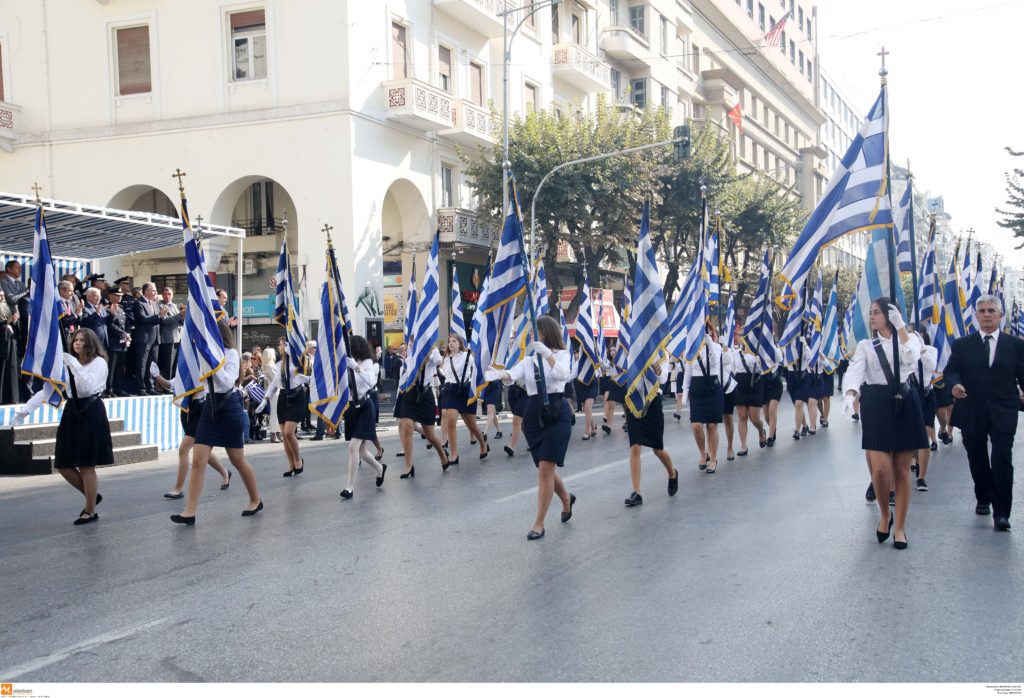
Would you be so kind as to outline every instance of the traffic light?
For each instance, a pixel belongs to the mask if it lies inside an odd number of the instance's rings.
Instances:
[[[674,128],[674,138],[677,141],[674,146],[675,150],[675,156],[678,161],[690,158],[691,152],[690,129],[690,125],[681,125]]]

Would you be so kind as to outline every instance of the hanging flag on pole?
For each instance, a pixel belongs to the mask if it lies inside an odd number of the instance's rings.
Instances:
[[[628,365],[628,357],[630,345],[630,331],[631,297],[630,288],[624,288],[624,300],[621,314],[618,322],[619,330],[616,349],[612,361],[614,371],[612,378],[617,384],[625,388]]]
[[[823,318],[822,309],[822,280],[819,266],[816,282],[805,312],[805,325],[807,337],[807,348],[809,355],[806,362],[806,369],[812,373],[817,373],[821,363]]]
[[[722,338],[725,342],[725,347],[732,347],[735,343],[736,323],[735,306],[734,301],[736,296],[730,295],[727,311],[725,316],[724,327],[722,334]]]
[[[704,344],[706,336],[706,323],[708,312],[708,299],[709,285],[706,262],[706,243],[708,220],[706,191],[702,186],[702,211],[699,235],[700,245],[692,267],[684,282],[683,288],[669,324],[672,339],[669,345],[669,352],[681,360],[693,363]]]
[[[21,373],[43,381],[44,402],[58,408],[63,402],[63,391],[67,383],[67,377],[61,349],[62,341],[59,320],[61,312],[55,272],[46,231],[42,203],[37,201],[34,234],[33,265],[30,273],[31,283],[30,296],[29,333]]]
[[[968,335],[974,333],[976,330],[974,319],[974,309],[971,303],[973,292],[974,282],[973,275],[974,269],[972,263],[970,237],[967,243],[963,262],[962,273],[959,280],[959,292],[965,331]]]
[[[955,252],[950,264],[943,290],[944,308],[952,339],[958,339],[968,334],[966,322],[964,316],[964,302],[957,272],[957,256]]]
[[[642,211],[633,288],[633,305],[630,316],[630,348],[628,353],[625,404],[634,416],[641,417],[653,401],[660,398],[661,384],[653,366],[661,360],[664,349],[669,339],[667,324],[668,319],[653,246],[650,239],[649,226],[649,203],[645,202]]]
[[[839,329],[838,284],[838,270],[834,278],[834,282],[829,296],[822,325],[822,341],[821,356],[825,373],[830,374],[834,373],[842,358],[842,351],[840,346]]]
[[[741,103],[738,103],[727,112],[727,116],[734,125],[736,126],[737,130],[742,130],[742,120]]]
[[[766,249],[763,256],[757,289],[752,299],[743,330],[742,343],[744,350],[758,357],[760,372],[767,373],[776,362],[776,348],[773,333],[771,313],[771,267],[769,253]]]
[[[781,295],[777,301],[783,309],[789,309],[798,296],[822,246],[850,233],[879,230],[891,231],[893,222],[889,196],[889,183],[887,171],[887,89],[884,85],[861,128],[832,177],[825,191],[793,247],[781,273],[784,283]]]
[[[415,260],[414,257],[407,296],[404,329],[403,334],[403,343],[406,344],[407,351],[411,350],[410,342],[412,337],[417,315],[418,297],[416,285]]]
[[[439,330],[439,299],[438,266],[439,232],[434,235],[421,293],[419,298],[414,328],[412,332],[412,346],[407,348],[407,355],[411,369],[405,375],[399,390],[403,392],[410,390],[417,381],[428,359],[438,340]]]
[[[782,35],[785,29],[786,24],[790,14],[788,13],[780,20],[774,24],[764,36],[764,42],[766,47],[776,47],[780,45]]]
[[[911,255],[911,240],[913,220],[912,191],[912,178],[908,177],[906,187],[898,205],[895,217],[898,232],[897,239],[897,264],[900,272],[910,272],[914,269]]]
[[[276,291],[274,315],[275,322],[286,329],[286,340],[287,356],[283,357],[285,370],[291,375],[305,374],[307,368],[306,337],[301,325],[300,311],[297,294],[295,293],[291,271],[290,258],[287,246],[287,235],[285,235],[281,245],[278,268],[275,277]]]
[[[926,331],[930,340],[934,343],[936,334],[941,318],[941,297],[942,289],[935,263],[935,222],[933,217],[930,224],[927,249],[921,261],[920,276],[920,284],[917,305],[919,311],[921,330]]]
[[[584,273],[583,295],[575,321],[575,339],[580,347],[580,361],[581,365],[577,378],[586,385],[591,384],[600,365],[597,348],[594,337],[594,326],[589,283],[586,273]]]
[[[452,294],[450,308],[450,313],[451,317],[449,334],[460,336],[464,343],[468,344],[465,321],[462,308],[461,293],[459,285],[457,269],[453,267],[452,274]]]
[[[310,399],[309,410],[318,415],[333,429],[338,429],[350,401],[350,387],[347,368],[350,332],[347,326],[347,312],[341,278],[331,238],[328,231],[327,248],[326,280],[321,288],[321,320],[318,332],[317,352],[314,357],[310,385]]]
[[[872,302],[879,297],[890,297],[890,263],[889,250],[892,245],[892,228],[880,228],[872,231],[871,240],[867,250],[865,266],[860,279],[856,293],[858,311],[853,318],[854,335],[857,341],[871,338],[870,325],[870,310]],[[897,283],[894,301],[903,315],[907,318],[906,309],[907,305],[903,294],[902,285]]]

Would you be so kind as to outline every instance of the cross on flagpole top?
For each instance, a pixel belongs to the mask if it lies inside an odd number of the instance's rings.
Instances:
[[[34,191],[37,203],[41,203],[40,193],[41,188],[36,181],[31,188]]]
[[[879,71],[879,74],[882,79],[883,84],[885,83],[888,72],[885,65],[885,60],[886,56],[890,54],[885,48],[886,47],[882,46],[880,51],[876,55],[881,56],[881,67]]]
[[[172,177],[178,179],[179,191],[183,197],[184,195],[183,178],[188,174],[180,170],[180,168],[176,168],[176,172],[171,175]]]

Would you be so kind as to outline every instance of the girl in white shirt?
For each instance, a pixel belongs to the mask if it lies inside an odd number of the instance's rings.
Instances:
[[[441,396],[442,426],[450,448],[449,465],[459,465],[459,456],[456,425],[460,415],[473,438],[474,442],[480,445],[480,459],[486,458],[490,449],[476,422],[476,401],[469,402],[473,399],[476,372],[472,354],[468,351],[464,341],[459,335],[453,334],[448,337],[448,353],[441,363],[441,369],[444,379],[444,385]]]
[[[431,385],[431,377],[443,358],[435,347],[428,356],[410,388],[397,394],[394,414],[398,419],[399,435],[403,447],[402,452],[405,462],[405,469],[399,479],[415,478],[412,436],[418,423],[422,435],[436,451],[440,459],[443,471],[447,470],[449,462],[440,440],[434,431],[435,423],[436,400]],[[411,373],[419,368],[407,354],[408,350],[405,344],[398,349],[403,362],[399,385],[405,385]],[[409,346],[413,346],[412,337]]]
[[[724,352],[721,345],[714,341],[710,328],[694,363],[686,363],[683,384],[683,403],[690,402],[690,420],[694,438],[700,453],[699,469],[713,475],[717,468],[718,427],[723,421],[725,396],[723,385],[730,368],[728,354]]]
[[[635,416],[626,404],[625,417],[630,446],[630,454],[629,458],[631,481],[633,492],[624,502],[627,507],[641,505],[643,501],[640,491],[641,467],[641,455],[642,447],[649,447],[665,468],[668,476],[667,490],[669,496],[674,496],[678,490],[678,472],[674,467],[668,453],[664,448],[664,416],[660,389],[658,394],[640,417]],[[667,380],[669,375],[668,365],[662,356],[663,361],[653,364],[653,369],[658,375],[658,387]]]
[[[537,318],[537,327],[540,340],[533,343],[533,352],[508,371],[488,371],[488,380],[500,379],[507,383],[518,380],[523,380],[529,398],[523,421],[523,431],[529,445],[531,454],[538,469],[538,509],[534,523],[527,535],[528,540],[541,539],[545,533],[544,522],[553,494],[557,494],[563,503],[561,522],[570,521],[575,496],[568,492],[562,480],[556,473],[556,468],[563,466],[572,430],[572,410],[563,395],[564,384],[572,378],[570,355],[563,342],[559,323],[548,315]],[[548,392],[546,418],[543,397],[539,392],[540,362],[543,362],[544,382]]]
[[[911,490],[910,465],[914,452],[928,446],[918,391],[906,383],[916,369],[921,352],[921,343],[917,336],[908,332],[898,308],[886,296],[873,301],[870,310],[870,328],[876,339],[859,341],[844,382],[845,390],[843,414],[852,418],[855,398],[860,397],[862,433],[862,447],[867,453],[875,493],[888,493],[890,482],[895,484],[895,517],[890,510],[888,497],[877,496],[881,517],[876,533],[879,543],[884,542],[893,533],[894,548],[905,549],[907,545],[905,526]],[[898,334],[898,342],[894,356],[893,334]],[[886,373],[892,374],[897,386],[892,385]]]
[[[351,393],[349,405],[344,415],[344,436],[348,444],[349,463],[347,485],[340,495],[343,499],[352,499],[354,491],[354,480],[360,460],[370,465],[377,474],[376,483],[377,488],[382,486],[387,466],[379,462],[370,451],[369,444],[376,440],[376,409],[372,394],[376,390],[379,374],[379,365],[374,362],[372,349],[366,339],[357,335],[350,337],[350,355],[347,360],[349,384]]]
[[[289,360],[287,339],[283,337],[278,341],[281,360],[278,364],[274,381],[270,383],[264,402],[256,410],[261,411],[268,404],[276,404],[277,417],[282,429],[282,441],[288,462],[289,469],[282,474],[283,478],[301,474],[304,470],[304,463],[300,451],[297,430],[308,411],[308,393],[305,386],[309,383],[310,378],[306,373],[302,364],[297,366]]]

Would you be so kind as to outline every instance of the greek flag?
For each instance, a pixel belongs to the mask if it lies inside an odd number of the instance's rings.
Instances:
[[[914,264],[912,258],[913,215],[912,194],[912,178],[908,177],[907,184],[897,208],[895,219],[898,231],[897,238],[897,264],[900,272],[912,272]]]
[[[806,367],[809,372],[817,372],[822,365],[821,360],[823,321],[822,306],[822,291],[823,293],[821,274],[819,269],[814,289],[809,301],[808,306],[805,312],[805,326],[807,330],[807,340],[809,355]]]
[[[410,279],[406,304],[406,308],[404,329],[403,342],[406,346],[407,350],[411,350],[410,343],[416,321],[418,301],[415,276],[415,263],[414,261]]]
[[[21,373],[44,381],[45,401],[56,408],[63,403],[62,391],[66,385],[66,370],[64,365],[59,320],[61,314],[55,273],[46,231],[42,205],[36,209],[34,239],[33,262],[31,273],[29,332]]]
[[[285,370],[289,371],[292,376],[305,372],[306,344],[307,340],[301,326],[299,305],[292,278],[290,260],[287,245],[287,235],[281,243],[278,268],[275,275],[276,293],[274,315],[275,322],[286,329],[287,356],[283,357]]]
[[[456,335],[462,338],[463,342],[468,344],[465,321],[463,313],[457,269],[453,267],[452,274],[452,296],[450,310],[451,319],[450,324],[450,335]]]
[[[783,351],[785,365],[796,370],[801,370],[801,366],[794,366],[798,361],[801,354],[801,345],[800,340],[803,334],[804,326],[804,311],[806,298],[806,287],[797,294],[796,302],[791,305],[779,344]]]
[[[418,379],[438,339],[439,331],[439,295],[438,270],[439,231],[434,236],[422,289],[419,300],[412,338],[413,346],[408,348],[411,369],[406,374],[400,388],[403,392],[408,391]]]
[[[980,324],[976,315],[976,304],[982,293],[980,286],[982,277],[982,259],[980,245],[979,243],[975,256],[976,269],[975,273],[971,275],[970,293],[968,300],[967,306],[969,310],[971,323],[968,327],[970,334],[976,331],[980,332]]]
[[[549,307],[545,268],[543,262],[539,260],[536,263],[536,271],[534,277],[534,298],[536,313],[538,317],[549,313]]]
[[[721,278],[720,277],[720,256],[719,241],[721,222],[720,217],[717,224],[717,228],[710,231],[710,237],[705,257],[707,269],[708,305],[717,305],[720,301]]]
[[[856,349],[857,342],[853,334],[853,319],[855,312],[856,296],[854,296],[854,302],[847,309],[844,315],[843,324],[840,339],[842,354],[847,360],[852,359]]]
[[[642,212],[633,288],[633,305],[630,316],[630,344],[627,365],[625,404],[636,418],[642,416],[653,401],[659,398],[661,387],[658,375],[652,366],[660,361],[669,337],[667,321],[668,317],[654,251],[649,232],[649,203],[644,203]]]
[[[836,370],[842,357],[839,339],[839,323],[838,290],[837,286],[838,276],[837,271],[829,297],[824,316],[821,335],[822,339],[821,350],[821,357],[824,363],[823,367],[826,373],[831,374]]]
[[[953,330],[953,326],[946,314],[945,308],[940,306],[939,310],[940,322],[936,328],[932,339],[932,343],[937,352],[936,372],[940,374],[944,371],[950,357],[952,345],[954,338],[952,334]],[[939,382],[942,378],[935,378],[932,382]]]
[[[630,327],[631,295],[628,286],[624,291],[624,301],[618,324],[619,330],[616,349],[612,358],[613,370],[612,379],[620,386],[625,387],[628,367],[628,358],[630,346]]]
[[[926,251],[922,259],[919,276],[919,288],[917,304],[919,319],[921,325],[920,330],[927,332],[929,338],[934,342],[936,332],[941,320],[941,284],[936,270],[935,257],[935,224],[933,219],[931,223]]]
[[[522,255],[522,226],[515,209],[506,218],[500,243],[490,276],[490,287],[486,305],[479,304],[480,311],[486,315],[496,316],[497,311],[504,306],[511,304],[525,292],[527,286],[526,269]],[[503,325],[497,335],[505,335],[505,329]],[[507,321],[511,322],[511,313],[506,313]]]
[[[584,275],[583,295],[575,321],[575,338],[580,346],[580,367],[579,378],[582,383],[589,385],[595,377],[596,369],[600,366],[598,352],[594,337],[594,325],[588,278]]]
[[[893,222],[889,198],[889,185],[887,173],[888,150],[887,131],[888,109],[886,86],[884,84],[859,133],[851,144],[794,246],[781,272],[784,282],[782,294],[778,300],[781,307],[788,309],[795,300],[822,246],[850,233],[878,229],[891,230]]]
[[[480,310],[480,305],[486,302],[489,294],[490,273],[489,268],[485,273],[476,307],[471,323],[472,334],[469,347],[475,365],[476,373],[474,394],[478,399],[489,382],[482,377],[486,371],[491,368],[492,340],[496,340],[493,334],[488,335],[488,329],[493,333],[494,328],[488,326],[487,318]]]
[[[507,366],[513,366],[525,357],[528,339],[531,329],[529,314],[524,304],[519,315],[513,323],[512,336],[513,340],[509,348],[509,355],[507,361]],[[535,263],[533,282],[533,293],[536,313],[538,318],[549,313],[546,279],[543,262],[539,260]]]
[[[596,327],[597,331],[596,342],[597,357],[596,366],[601,368],[608,360],[608,353],[604,330],[603,321],[604,309],[603,294],[598,302],[596,318]]]
[[[317,351],[314,357],[310,385],[310,411],[319,416],[334,429],[338,428],[350,401],[350,387],[347,365],[349,330],[346,326],[347,312],[341,278],[331,240],[328,238],[326,273],[327,280],[322,285],[320,298],[321,304],[321,320],[318,331]]]
[[[1012,332],[1019,337],[1024,337],[1024,309],[1015,304],[1013,311],[1013,327]]]
[[[964,299],[962,295],[957,272],[957,259],[955,253],[947,273],[943,291],[944,311],[948,324],[949,334],[954,340],[967,335],[967,328],[964,313]]]
[[[724,322],[723,337],[726,343],[725,347],[732,347],[735,343],[736,322],[735,311],[735,295],[730,295],[729,301]]]
[[[187,201],[182,196],[181,212],[186,265],[188,293],[187,309],[177,363],[178,375],[174,385],[174,403],[187,412],[192,395],[204,390],[204,382],[224,365],[225,351],[217,322],[216,294],[206,269],[205,259],[190,227],[187,209]]]
[[[771,313],[771,269],[769,253],[766,249],[763,256],[757,289],[750,306],[742,335],[742,343],[746,351],[758,357],[760,370],[763,373],[770,371],[776,362],[776,348],[774,340]],[[732,329],[735,319],[727,321],[727,329]],[[734,317],[732,303],[730,303],[730,318]]]
[[[966,334],[973,334],[976,330],[974,312],[974,307],[972,301],[974,285],[973,270],[970,240],[968,240],[965,253],[963,264],[962,274],[959,280],[960,296],[964,327]]]
[[[879,297],[890,296],[889,245],[893,245],[891,228],[879,228],[872,231],[872,239],[868,246],[866,263],[856,291],[858,312],[854,317],[854,335],[857,340],[870,339],[870,310],[872,302]],[[902,288],[897,275],[894,301],[906,318],[906,304]]]
[[[707,199],[702,197],[702,214],[700,232],[700,249],[686,278],[679,298],[674,309],[669,325],[672,338],[667,350],[678,359],[693,363],[705,342],[708,307],[709,281],[707,265],[708,252],[707,247]]]

